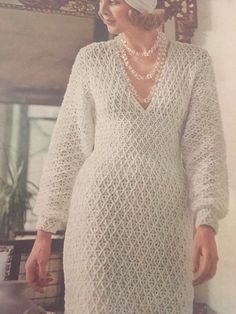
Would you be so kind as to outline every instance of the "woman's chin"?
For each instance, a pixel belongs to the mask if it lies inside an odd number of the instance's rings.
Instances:
[[[118,34],[119,32],[119,30],[115,27],[111,25],[107,25],[108,32],[112,34]]]

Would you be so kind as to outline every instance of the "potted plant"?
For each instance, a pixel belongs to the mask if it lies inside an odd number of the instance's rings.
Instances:
[[[14,231],[23,231],[26,220],[26,214],[27,210],[32,210],[30,203],[30,200],[35,198],[37,194],[38,188],[34,183],[28,180],[25,180],[25,163],[23,160],[18,167],[13,167],[7,154],[4,149],[6,160],[7,174],[6,179],[0,177],[0,232],[1,238],[14,239]]]

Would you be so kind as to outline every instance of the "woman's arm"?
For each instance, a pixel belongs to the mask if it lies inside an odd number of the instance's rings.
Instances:
[[[217,248],[214,235],[218,233],[218,221],[226,216],[228,209],[229,194],[228,189],[228,178],[226,162],[226,152],[223,128],[214,72],[211,58],[209,54],[206,50],[201,48],[196,59],[196,75],[193,84],[191,99],[189,105],[189,109],[182,134],[181,142],[182,158],[188,181],[190,206],[194,214],[196,231],[193,242],[192,261],[194,276],[192,282],[194,286],[212,278],[216,273],[218,258]]]
[[[83,47],[78,53],[73,66],[65,94],[53,132],[40,181],[39,190],[33,212],[38,215],[36,229],[47,232],[54,233],[58,230],[65,230],[67,221],[71,195],[76,175],[87,157],[92,153],[94,142],[94,101],[89,89],[88,75],[87,68],[86,47]]]
[[[211,57],[205,49],[201,48],[200,53],[196,61],[196,73],[187,118],[182,134],[181,143],[182,157],[183,163],[188,179],[189,193],[191,210],[195,213],[195,227],[197,228],[202,225],[208,226],[214,229],[216,235],[218,231],[218,220],[224,218],[228,211],[228,201],[229,196],[228,187],[228,178],[226,162],[226,152],[223,128],[214,72]]]

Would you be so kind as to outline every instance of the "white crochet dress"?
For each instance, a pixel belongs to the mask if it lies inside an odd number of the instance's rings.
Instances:
[[[225,144],[214,74],[210,55],[205,49],[195,45],[171,40],[167,59],[149,106],[145,110],[132,94],[127,78],[126,70],[118,53],[117,38],[107,41],[92,43],[81,49],[77,55],[52,137],[40,182],[40,188],[34,209],[38,216],[37,229],[54,232],[60,229],[66,230],[64,246],[65,314],[192,314],[193,292],[192,253],[193,227],[205,224],[211,226],[218,232],[218,220],[226,216],[228,208],[228,191]]]

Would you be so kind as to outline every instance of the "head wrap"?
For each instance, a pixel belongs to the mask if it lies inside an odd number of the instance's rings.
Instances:
[[[157,4],[157,0],[125,0],[126,3],[137,10],[142,13],[146,11],[149,13],[154,13]]]

